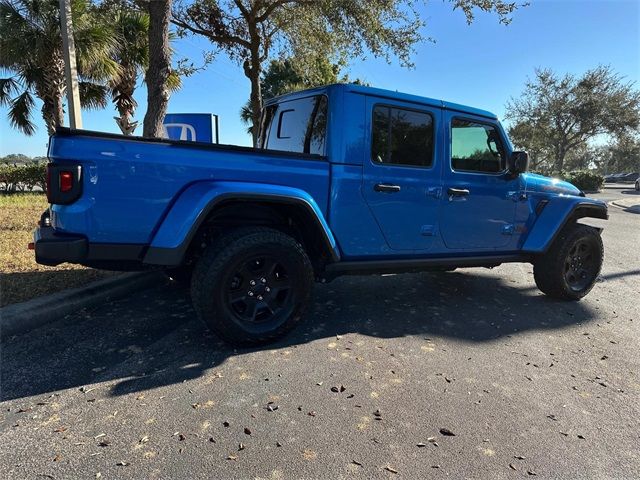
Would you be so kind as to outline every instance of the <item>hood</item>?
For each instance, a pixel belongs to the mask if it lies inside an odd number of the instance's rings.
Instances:
[[[579,189],[570,183],[559,179],[546,177],[542,175],[531,173],[524,173],[522,176],[526,183],[526,192],[536,192],[554,194],[560,194],[578,196],[583,195],[580,189]]]

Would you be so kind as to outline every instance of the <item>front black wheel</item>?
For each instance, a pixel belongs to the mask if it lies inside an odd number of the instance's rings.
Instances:
[[[200,319],[221,338],[235,345],[245,346],[269,343],[285,335],[299,323],[309,303],[314,278],[312,266],[304,249],[295,239],[281,232],[266,228],[243,228],[224,235],[206,249],[196,266],[191,284],[193,304]]]
[[[601,237],[597,229],[586,225],[578,224],[571,224],[563,229],[546,254],[542,256],[534,262],[534,278],[539,289],[547,295],[557,298],[571,300],[578,300],[586,295],[593,287],[601,269],[603,258],[603,245]]]

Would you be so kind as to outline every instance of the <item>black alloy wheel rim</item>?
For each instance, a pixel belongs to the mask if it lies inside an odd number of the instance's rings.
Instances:
[[[293,309],[293,286],[291,276],[283,261],[270,254],[256,255],[248,260],[244,259],[231,269],[232,273],[228,276],[225,299],[226,308],[236,320],[247,325],[257,326],[278,321],[284,322]]]
[[[588,240],[583,238],[576,241],[571,247],[565,260],[564,271],[564,277],[566,282],[570,289],[576,292],[583,291],[591,285],[597,273],[598,265],[598,258],[594,242]]]

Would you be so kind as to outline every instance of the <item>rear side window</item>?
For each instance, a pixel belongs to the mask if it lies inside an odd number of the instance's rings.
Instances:
[[[265,149],[302,153],[324,155],[327,124],[327,97],[322,95],[278,103],[266,108],[263,120],[263,128],[260,140],[261,147]]]
[[[429,113],[387,106],[375,106],[373,111],[372,126],[372,162],[380,164],[391,164],[408,166],[431,167],[433,162],[433,151],[434,139],[433,118]]]
[[[502,172],[506,167],[506,154],[501,142],[499,133],[495,126],[463,119],[453,118],[451,128],[451,163],[454,170],[491,173]]]

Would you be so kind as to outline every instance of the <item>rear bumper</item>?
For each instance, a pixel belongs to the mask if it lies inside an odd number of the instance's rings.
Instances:
[[[85,236],[74,234],[64,234],[57,232],[50,226],[40,226],[34,230],[34,245],[36,262],[43,265],[54,266],[65,262],[85,265],[91,267],[115,270],[125,270],[140,269],[134,267],[141,267],[142,254],[146,246],[137,244],[118,244],[90,243]]]
[[[36,262],[43,265],[54,266],[64,262],[75,263],[81,263],[87,259],[89,248],[89,242],[85,237],[77,235],[65,235],[57,234],[52,227],[48,226],[39,227],[34,230],[34,238]]]

